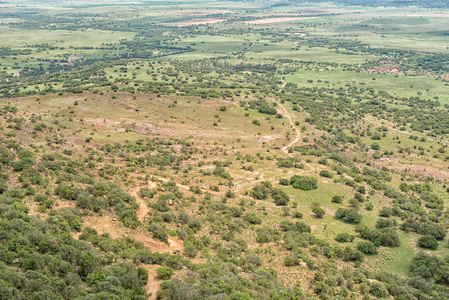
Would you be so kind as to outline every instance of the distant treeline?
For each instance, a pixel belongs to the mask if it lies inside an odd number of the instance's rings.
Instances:
[[[301,2],[332,2],[345,5],[356,6],[386,6],[399,7],[416,6],[428,8],[449,8],[449,2],[445,0],[329,0],[309,0],[305,1],[289,0],[283,0],[271,6],[274,7],[295,5],[301,4]]]
[[[222,64],[221,64],[223,68],[229,69],[240,70],[257,70],[272,71],[276,71],[277,69],[276,65],[274,64],[246,63],[241,62],[238,64],[231,64],[226,62]],[[220,64],[215,63],[214,66],[219,66]]]

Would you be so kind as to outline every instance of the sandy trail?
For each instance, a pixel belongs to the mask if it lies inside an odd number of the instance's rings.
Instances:
[[[301,138],[301,133],[300,131],[294,124],[291,116],[287,109],[279,102],[276,100],[273,101],[281,108],[281,114],[285,116],[288,119],[291,126],[294,130],[296,134],[296,138],[288,144],[281,149],[284,153],[291,157],[293,157],[293,155],[292,154],[288,152],[288,149],[297,143]],[[315,168],[308,163],[304,164],[313,171]]]
[[[177,238],[168,237],[169,245],[163,242],[154,239],[146,240],[144,244],[148,245],[152,251],[163,252],[169,252],[171,253],[175,250],[179,250],[183,249],[183,242]],[[146,223],[148,214],[150,210],[148,206],[142,198],[138,195],[138,191],[142,188],[147,187],[151,189],[157,188],[157,183],[149,181],[147,185],[143,185],[134,187],[129,191],[129,194],[135,197],[140,205],[137,211],[137,216],[140,221],[144,224]],[[169,181],[169,180],[161,177],[153,176],[164,182]],[[190,189],[186,185],[176,184],[180,187],[186,189]]]
[[[151,176],[161,181],[166,182],[170,181],[169,179],[154,175]],[[190,188],[188,186],[177,183],[176,182],[176,186],[183,189],[190,190]]]
[[[151,293],[151,296],[147,299],[153,300],[157,299],[157,292],[159,289],[160,285],[162,282],[162,280],[158,278],[156,271],[161,266],[157,265],[143,265],[142,267],[146,269],[147,270],[149,274],[149,278],[147,284],[143,287],[145,291],[149,294]]]
[[[130,195],[136,198],[138,203],[139,203],[139,207],[136,213],[138,218],[142,223],[146,223],[146,218],[148,214],[149,210],[148,206],[145,202],[139,195],[138,193],[140,189],[145,187],[154,188],[156,187],[156,184],[152,182],[149,182],[148,186],[137,186],[132,188],[129,192]]]
[[[296,138],[287,145],[281,149],[284,153],[291,157],[292,157],[292,154],[288,152],[288,149],[298,142],[301,138],[301,133],[299,129],[295,127],[290,114],[286,108],[279,102],[275,100],[275,103],[280,107],[282,111],[281,114],[285,116],[288,119],[291,126],[294,130],[296,134]]]

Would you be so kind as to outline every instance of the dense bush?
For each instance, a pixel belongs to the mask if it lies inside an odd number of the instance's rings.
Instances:
[[[300,264],[300,260],[298,256],[293,254],[294,255],[290,255],[284,258],[284,264],[286,267],[297,266]]]
[[[271,196],[273,199],[276,205],[283,206],[283,205],[287,205],[289,201],[289,197],[287,193],[286,193],[282,190],[277,188],[273,188],[271,191]]]
[[[272,187],[271,182],[267,181],[265,181],[261,183],[254,186],[250,193],[250,195],[254,198],[259,200],[263,200],[267,199],[270,194]]]
[[[364,226],[357,226],[356,230],[360,235],[361,238],[369,240],[377,246],[397,247],[400,246],[400,242],[399,237],[395,229],[390,227],[381,229],[370,229],[369,227],[362,225]]]
[[[158,268],[156,271],[157,274],[159,278],[163,280],[167,280],[170,279],[173,274],[173,269],[171,268]]]
[[[334,175],[327,170],[323,170],[321,171],[320,171],[319,175],[326,178],[332,178],[333,176]]]
[[[245,215],[244,220],[252,224],[260,224],[262,223],[262,219],[261,217],[254,213],[249,213]]]
[[[428,222],[420,222],[416,220],[412,219],[407,219],[404,223],[400,224],[400,228],[405,231],[407,232],[412,231],[416,232],[422,235],[429,235],[433,236],[438,240],[442,240],[445,238],[446,234],[446,230],[440,225]]]
[[[377,248],[373,243],[369,242],[362,242],[357,245],[357,249],[365,254],[377,254]]]
[[[257,234],[256,241],[259,243],[268,243],[277,241],[281,239],[281,236],[278,230],[270,228],[271,227],[264,227],[256,229],[256,233]]]
[[[343,197],[338,195],[335,195],[333,196],[331,201],[335,203],[342,203],[343,201]]]
[[[389,219],[379,218],[376,222],[376,223],[375,227],[379,229],[385,228],[392,227],[396,226],[397,223],[395,219]]]
[[[325,214],[325,210],[320,207],[314,207],[312,210],[312,211],[316,216],[318,218],[323,218]]]
[[[294,188],[304,190],[308,190],[317,189],[318,187],[317,183],[317,179],[313,177],[305,176],[293,175],[290,180],[290,183]]]
[[[289,184],[289,180],[285,178],[286,179],[280,179],[279,182],[280,185],[288,186]]]
[[[273,299],[281,297],[287,297],[292,298],[299,297],[301,293],[290,290],[282,285],[278,280],[276,272],[271,269],[257,269],[252,273],[243,275],[237,265],[230,262],[223,263],[214,262],[198,265],[192,272],[197,279],[194,281],[174,279],[161,283],[161,289],[158,293],[158,297],[162,299],[183,299],[193,297],[194,294],[199,299],[226,297],[237,299]]]
[[[341,243],[348,242],[352,242],[354,240],[354,236],[350,235],[351,234],[344,232],[346,233],[340,233],[336,235],[335,239],[336,241]]]
[[[0,238],[2,242],[0,246],[0,292],[7,299],[62,299],[82,297],[96,298],[101,297],[126,299],[131,293],[135,295],[136,299],[143,297],[145,293],[142,287],[148,281],[148,274],[137,268],[131,263],[118,258],[111,261],[109,252],[101,252],[82,240],[76,240],[68,233],[72,230],[81,228],[81,218],[76,214],[76,210],[66,210],[59,213],[54,212],[46,221],[34,216],[30,217],[23,215],[19,218],[5,219],[3,213],[0,223]],[[23,242],[17,243],[13,240],[18,238]],[[105,245],[104,251],[109,251]]]
[[[438,243],[435,237],[431,235],[426,235],[424,236],[419,238],[418,241],[418,246],[423,248],[432,249],[436,250],[438,247]]]
[[[347,208],[338,208],[336,212],[335,217],[349,223],[360,223],[362,217],[355,209]]]
[[[432,255],[430,255],[420,252],[414,257],[410,266],[410,270],[415,276],[419,276],[423,278],[428,280],[433,279],[437,283],[449,283],[449,263],[445,260]]]

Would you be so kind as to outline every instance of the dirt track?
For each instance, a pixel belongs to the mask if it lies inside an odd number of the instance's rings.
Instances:
[[[143,265],[143,267],[147,270],[149,274],[149,278],[147,284],[143,287],[146,292],[150,294],[151,292],[151,296],[148,299],[153,300],[157,299],[157,292],[162,281],[158,277],[156,272],[157,268],[162,267],[158,265]]]

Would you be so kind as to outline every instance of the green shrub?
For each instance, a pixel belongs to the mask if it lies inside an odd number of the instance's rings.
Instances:
[[[253,187],[250,193],[251,196],[255,199],[259,200],[263,200],[267,199],[270,194],[272,187],[271,182],[267,181],[263,181],[265,182],[262,182]]]
[[[334,203],[342,203],[343,201],[343,197],[338,195],[335,195],[333,196],[331,201]]]
[[[362,216],[358,214],[358,213],[355,209],[347,208],[338,208],[335,215],[337,217],[335,218],[341,219],[346,222],[351,223],[360,223]]]
[[[303,217],[303,213],[296,211],[294,211],[293,214],[293,218],[295,218],[302,219]]]
[[[256,233],[257,234],[256,241],[259,243],[268,243],[277,241],[281,239],[281,236],[278,230],[274,229],[270,227],[264,227],[256,229]]]
[[[334,175],[327,170],[323,170],[321,171],[320,171],[319,175],[326,178],[332,178],[333,176]]]
[[[323,209],[319,207],[314,207],[312,211],[313,211],[313,212],[316,216],[318,218],[324,218],[322,217],[326,214],[325,213],[324,209]]]
[[[303,176],[293,175],[290,180],[290,183],[294,188],[304,190],[308,190],[317,189],[318,187],[316,178],[308,176]]]
[[[393,213],[392,208],[390,207],[382,207],[382,208],[379,212],[379,216],[386,217],[390,217]]]
[[[262,222],[262,221],[261,217],[254,213],[250,213],[245,215],[244,220],[252,224],[261,224]]]
[[[438,250],[438,243],[435,237],[431,235],[426,235],[424,236],[419,238],[418,241],[418,246],[423,248],[436,250],[437,248]]]
[[[274,200],[275,204],[280,206],[287,205],[289,201],[289,197],[287,193],[278,188],[273,188],[271,191],[271,195]]]
[[[261,122],[259,120],[255,119],[252,121],[252,124],[259,126],[261,125]]]
[[[354,236],[350,235],[351,234],[344,232],[346,233],[340,233],[336,235],[335,239],[336,241],[341,243],[346,242],[352,242],[354,240]]]
[[[280,179],[279,182],[280,185],[288,186],[289,184],[289,180],[287,179]]]
[[[357,245],[357,249],[365,254],[377,254],[377,247],[371,242],[362,242]]]
[[[396,247],[400,246],[400,242],[399,237],[395,229],[390,227],[382,229],[372,229],[366,226],[357,226],[356,230],[360,235],[361,238],[371,241],[375,245],[377,246]]]
[[[297,255],[291,254],[293,255],[286,256],[284,260],[284,264],[286,267],[297,266],[300,264],[300,260]]]
[[[167,280],[170,279],[173,274],[173,270],[172,268],[164,267],[166,268],[162,267],[156,270],[156,272],[159,278],[163,280]]]

